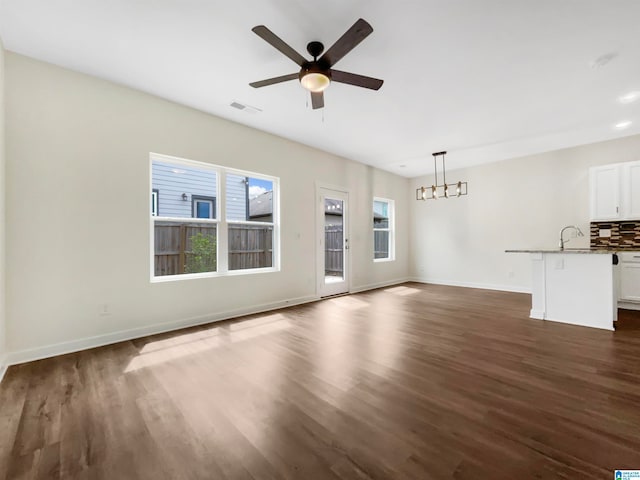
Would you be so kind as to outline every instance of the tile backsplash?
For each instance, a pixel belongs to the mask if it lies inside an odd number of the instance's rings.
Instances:
[[[591,247],[603,247],[630,248],[640,248],[640,221],[622,221],[620,222],[591,222],[590,227],[590,243]],[[607,233],[609,230],[610,236],[608,237],[599,235]]]

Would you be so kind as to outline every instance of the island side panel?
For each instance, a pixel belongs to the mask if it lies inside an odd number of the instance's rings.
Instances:
[[[532,307],[530,313],[530,317],[534,319],[545,319],[546,305],[545,265],[545,255],[539,252],[531,253],[532,271]]]
[[[613,330],[613,324],[617,311],[615,297],[613,266],[611,254],[544,254],[546,305],[545,319],[555,321],[609,330]]]

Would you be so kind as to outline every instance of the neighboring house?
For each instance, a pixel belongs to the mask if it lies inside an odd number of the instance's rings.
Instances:
[[[217,184],[215,172],[183,165],[178,165],[153,160],[152,165],[152,215],[166,217],[191,218],[215,218],[217,203]],[[248,182],[246,177],[235,175],[227,175],[227,216],[236,220],[247,220],[248,192]]]
[[[272,199],[273,195],[273,191],[267,191],[249,200],[249,220],[271,222],[273,221],[273,216],[272,207],[273,203]],[[342,225],[343,222],[342,218],[343,214],[341,208],[341,202],[335,200],[327,199],[325,205],[325,226]]]

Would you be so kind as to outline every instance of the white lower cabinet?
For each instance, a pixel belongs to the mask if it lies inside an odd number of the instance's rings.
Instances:
[[[621,301],[640,302],[640,252],[636,253],[620,253],[621,259],[619,266],[619,279],[620,283],[619,298]]]

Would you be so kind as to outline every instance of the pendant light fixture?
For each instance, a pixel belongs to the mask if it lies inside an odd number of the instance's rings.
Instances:
[[[438,152],[432,154],[434,158],[434,169],[435,183],[428,187],[423,186],[418,188],[416,191],[416,200],[427,200],[432,199],[436,200],[441,197],[448,198],[452,196],[459,197],[468,194],[467,186],[467,182],[458,181],[457,183],[447,184],[446,180],[445,159],[446,151]],[[442,167],[443,183],[438,185],[437,163],[438,157],[442,157]]]

